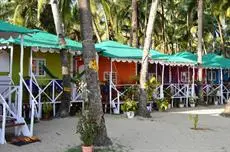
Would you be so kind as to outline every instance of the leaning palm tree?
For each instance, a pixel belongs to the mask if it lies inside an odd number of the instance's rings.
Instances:
[[[139,103],[138,114],[143,117],[150,117],[150,113],[148,112],[146,107],[147,101],[146,86],[145,87],[147,77],[148,65],[148,61],[149,51],[151,43],[152,33],[153,33],[154,23],[156,16],[157,8],[159,0],[152,0],[151,8],[150,11],[149,18],[147,26],[146,35],[144,45],[143,53],[141,70],[140,81],[140,99]]]
[[[88,92],[87,95],[87,100],[89,103],[89,109],[90,117],[97,123],[98,127],[97,135],[96,136],[94,141],[94,145],[101,146],[111,145],[111,140],[108,138],[107,133],[105,122],[104,115],[102,108],[101,98],[100,91],[98,76],[97,70],[98,70],[97,64],[96,61],[96,54],[95,47],[93,39],[92,17],[91,15],[89,0],[79,0],[78,3],[79,4],[80,20],[82,38],[83,50],[83,55],[85,71],[85,78]]]
[[[66,49],[65,48],[66,44],[64,36],[64,32],[60,15],[59,14],[58,0],[51,0],[50,4],[51,4],[52,11],[57,35],[59,39],[59,45],[63,47],[62,48],[60,51],[61,61],[62,68],[63,84],[63,91],[61,103],[60,108],[57,115],[61,117],[65,117],[68,116],[69,112],[70,103],[71,99],[70,93],[71,87],[71,79],[69,69],[69,62],[68,53]]]

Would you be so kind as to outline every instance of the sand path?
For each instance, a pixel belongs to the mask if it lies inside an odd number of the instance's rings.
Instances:
[[[169,112],[154,112],[151,119],[145,119],[137,117],[133,119],[128,119],[123,116],[110,115],[106,115],[106,122],[109,136],[110,136],[116,145],[124,145],[124,150],[128,150],[131,152],[230,152],[230,145],[229,147],[230,139],[230,118],[224,118],[217,115],[223,110],[223,107],[200,107],[202,108],[188,109],[174,109]],[[39,123],[35,124],[35,134],[39,136],[42,141],[41,143],[36,143],[27,145],[20,147],[14,146],[10,144],[0,145],[0,152],[63,152],[69,148],[80,144],[79,136],[75,134],[75,131],[77,120],[76,116],[71,118],[59,119],[55,119],[51,121],[42,121]],[[188,118],[188,113],[195,113],[199,114],[199,127],[209,129],[204,131],[195,131],[190,129],[192,126],[192,122]]]

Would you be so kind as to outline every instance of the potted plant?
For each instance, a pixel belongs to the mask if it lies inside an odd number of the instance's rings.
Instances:
[[[44,118],[43,116],[44,120],[49,120],[51,117],[52,106],[51,103],[49,103],[45,101],[42,106],[42,108],[44,116]]]
[[[122,106],[121,107],[121,108],[124,113],[125,111],[128,118],[133,118],[135,114],[135,112],[137,109],[137,103],[134,101],[130,99],[126,99],[126,100]]]
[[[195,97],[190,97],[189,100],[190,107],[195,107],[196,101],[198,98],[197,96],[193,96]]]
[[[80,135],[80,138],[82,142],[82,147],[81,145],[82,151],[83,152],[93,152],[94,149],[93,144],[94,139],[96,134],[97,129],[97,125],[96,122],[92,120],[89,116],[88,111],[87,111],[83,113],[78,123],[77,128],[77,133],[81,134]]]
[[[163,98],[164,99],[160,99],[156,101],[157,107],[159,110],[160,111],[164,111],[168,109],[169,103],[167,99]]]
[[[181,99],[179,103],[179,108],[183,108],[184,107],[184,103]]]

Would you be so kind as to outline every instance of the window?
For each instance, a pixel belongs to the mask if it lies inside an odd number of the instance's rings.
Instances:
[[[208,81],[212,81],[210,82],[215,81],[216,81],[217,77],[216,76],[216,71],[208,71]]]
[[[112,72],[112,80],[115,85],[117,82],[117,77],[116,72]],[[108,81],[110,77],[110,72],[104,72],[104,81]]]
[[[188,82],[188,72],[181,72],[181,82]]]
[[[45,76],[45,72],[43,66],[44,65],[46,65],[46,63],[45,59],[33,59],[32,66],[32,72],[33,72],[35,76]]]

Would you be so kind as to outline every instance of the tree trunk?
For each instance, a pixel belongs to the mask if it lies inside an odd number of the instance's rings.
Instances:
[[[162,52],[167,53],[166,50],[166,45],[165,32],[165,28],[164,13],[164,4],[163,0],[161,0],[161,17],[162,21],[161,19],[162,23],[161,21],[162,35],[162,42],[163,44],[162,49],[164,50],[161,50]]]
[[[199,69],[198,70],[198,77],[199,85],[198,83],[199,87],[198,86],[199,90],[199,95],[198,95],[201,103],[203,100],[203,91],[202,86],[203,88],[202,83],[202,55],[203,54],[202,47],[203,31],[203,0],[198,0],[198,44],[197,48],[198,62]]]
[[[85,75],[87,87],[87,89],[89,92],[87,98],[89,102],[89,108],[90,118],[91,116],[93,120],[95,120],[99,127],[96,137],[94,141],[94,145],[99,146],[106,146],[112,144],[111,140],[108,138],[107,133],[104,116],[102,108],[100,90],[98,77],[97,68],[93,69],[90,65],[91,63],[96,61],[96,55],[95,46],[93,40],[93,35],[92,22],[91,13],[89,7],[89,0],[79,0],[80,21],[82,38],[83,48],[83,56],[85,68]]]
[[[222,26],[219,18],[217,20],[220,36],[221,40],[221,45],[222,55],[223,53],[226,58],[227,54],[225,48],[225,42],[223,32]]]
[[[154,23],[155,21],[157,9],[158,4],[159,0],[152,0],[148,22],[146,33],[146,35],[144,45],[143,53],[141,70],[140,81],[140,98],[138,110],[138,114],[143,117],[150,117],[150,113],[148,112],[146,107],[147,101],[147,96],[145,88],[146,78],[147,80],[148,64],[148,59],[149,51],[151,43],[152,36]]]
[[[69,64],[68,53],[66,49],[65,50],[66,43],[64,37],[64,31],[62,26],[62,22],[59,14],[58,5],[58,1],[56,0],[51,0],[51,5],[54,21],[56,29],[56,32],[59,39],[59,45],[61,45],[63,49],[60,50],[61,62],[62,67],[63,85],[63,92],[62,96],[61,103],[59,110],[57,114],[58,117],[65,117],[69,115],[69,110],[71,98],[71,93],[70,95],[71,87],[71,79],[69,69]]]
[[[137,0],[132,0],[132,27],[130,35],[130,42],[131,46],[136,47],[137,49],[138,45],[138,13]]]

